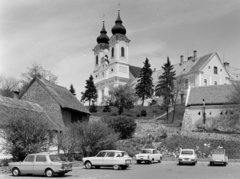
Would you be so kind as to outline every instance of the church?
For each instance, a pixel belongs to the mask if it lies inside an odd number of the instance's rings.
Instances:
[[[123,24],[120,15],[120,10],[118,10],[118,15],[114,25],[111,30],[112,34],[111,38],[109,38],[103,22],[103,26],[99,36],[97,38],[97,45],[93,48],[94,56],[94,69],[93,73],[94,83],[97,89],[98,96],[97,105],[104,105],[104,96],[108,96],[109,89],[129,83],[134,89],[136,85],[142,68],[130,65],[129,54],[129,45],[130,41],[126,35],[127,31]],[[180,56],[179,63],[173,65],[176,72],[176,77],[184,76],[184,86],[185,90],[180,94],[181,98],[180,100],[182,104],[185,102],[187,95],[187,91],[189,87],[196,87],[216,85],[221,85],[230,84],[234,81],[240,81],[240,69],[234,68],[227,62],[222,62],[222,61],[216,51],[202,56],[197,56],[197,50],[193,51],[193,55],[184,59],[183,55]],[[158,78],[163,72],[162,68],[157,70],[154,68],[152,76],[154,86],[158,85]],[[147,106],[152,99],[145,101]]]
[[[108,96],[109,89],[110,89],[119,85],[125,85],[130,79],[134,79],[138,77],[140,72],[141,68],[129,65],[129,45],[130,41],[126,35],[127,29],[121,24],[123,23],[120,16],[120,10],[118,10],[118,15],[114,25],[111,30],[112,34],[111,38],[108,37],[107,32],[104,25],[104,20],[103,22],[103,26],[99,36],[97,38],[97,45],[93,48],[94,56],[94,69],[93,73],[94,83],[97,89],[98,96],[97,105],[104,105],[104,96]]]

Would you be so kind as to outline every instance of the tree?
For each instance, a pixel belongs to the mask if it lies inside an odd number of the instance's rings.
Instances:
[[[162,66],[163,71],[162,75],[160,75],[158,79],[159,79],[158,83],[155,89],[156,95],[162,97],[163,97],[163,107],[165,108],[167,115],[167,122],[168,120],[169,106],[173,96],[174,82],[176,74],[177,73],[173,70],[174,68],[169,59],[169,57],[167,57],[167,63],[164,64],[164,66]]]
[[[29,70],[25,73],[22,73],[22,88],[21,92],[22,91],[27,87],[30,82],[34,77],[39,76],[42,78],[46,79],[52,83],[57,84],[58,77],[55,75],[50,71],[44,69],[41,64],[33,63],[32,66],[27,68]]]
[[[75,96],[76,95],[75,90],[73,86],[73,84],[71,84],[70,87],[69,91]]]
[[[86,85],[85,87],[86,89],[84,93],[82,92],[81,102],[82,101],[89,101],[89,105],[90,107],[91,101],[93,101],[97,100],[98,97],[96,88],[94,84],[92,75],[91,74],[88,80],[86,80]]]
[[[136,93],[142,100],[142,107],[145,99],[153,97],[152,96],[154,91],[153,89],[153,85],[154,87],[152,80],[152,69],[150,67],[149,61],[147,57],[145,63],[144,61],[144,66],[141,71],[140,75],[140,79],[138,79],[138,82],[135,89],[136,89]]]
[[[134,102],[135,102],[139,99],[135,96],[135,93],[133,89],[130,86],[126,85],[119,85],[119,86],[114,88],[109,91],[109,95],[111,96],[111,103],[113,103],[119,110],[119,114],[120,116],[123,112],[123,109],[127,107],[128,108],[129,106],[133,106]]]
[[[184,75],[179,75],[176,79],[175,81],[174,79],[174,87],[172,92],[173,96],[172,104],[173,108],[172,123],[174,122],[176,107],[176,106],[178,103],[179,95],[183,93],[184,93]]]
[[[14,94],[13,95],[14,91],[14,90],[18,90],[19,85],[20,81],[14,78],[10,78],[12,77],[8,78],[3,76],[1,77],[0,78],[0,95],[7,97],[13,98]]]
[[[124,116],[110,116],[102,119],[103,122],[107,124],[110,128],[114,129],[115,133],[118,133],[120,139],[127,139],[132,137],[135,131],[137,125],[134,119]]]
[[[46,122],[32,118],[25,118],[22,117],[18,118],[11,118],[6,121],[3,125],[2,130],[2,134],[3,140],[4,138],[6,142],[4,146],[4,149],[13,156],[14,160],[21,161],[25,158],[28,154],[41,152],[42,150],[48,146],[48,142],[49,132],[47,125],[48,126],[47,122]]]
[[[103,122],[97,121],[99,122],[85,123],[79,123],[81,122],[76,123],[76,124],[78,128],[79,142],[81,150],[82,150],[83,156],[94,156],[101,150],[107,150],[116,149],[116,143],[118,139],[118,134],[115,133],[114,130],[108,127],[107,124],[101,123]]]
[[[79,147],[81,140],[79,140],[78,125],[75,124],[77,123],[70,123],[60,135],[59,133],[59,148],[63,150],[66,157],[70,157],[72,153],[74,153],[79,150]]]

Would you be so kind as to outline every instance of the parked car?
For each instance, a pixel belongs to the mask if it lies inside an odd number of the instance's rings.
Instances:
[[[192,149],[182,149],[180,152],[178,159],[178,163],[179,165],[184,164],[191,164],[196,165],[197,163],[197,156],[194,150]]]
[[[23,162],[10,162],[9,165],[11,171],[13,176],[17,176],[25,174],[41,175],[45,175],[48,177],[54,176],[52,175],[57,174],[60,176],[63,176],[70,171],[72,171],[72,164],[67,162],[62,161],[57,154],[47,153],[37,153],[35,154],[31,154],[27,155]]]
[[[161,163],[162,158],[162,154],[160,153],[161,152],[155,149],[143,149],[139,152],[140,153],[135,155],[136,161],[139,164],[143,162],[150,163],[154,162],[158,162]]]
[[[225,151],[225,149],[219,148],[217,149],[212,150],[210,157],[210,166],[214,165],[215,164],[222,164],[226,166],[228,163],[228,156],[226,156]]]
[[[83,163],[87,169],[91,169],[94,165],[95,168],[100,168],[101,166],[113,167],[113,169],[117,170],[120,169],[127,169],[132,162],[132,158],[124,151],[114,150],[102,150],[104,151],[100,151],[96,156],[91,157],[87,157],[83,158]]]

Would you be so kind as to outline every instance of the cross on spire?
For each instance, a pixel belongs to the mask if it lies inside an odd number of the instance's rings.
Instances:
[[[120,12],[120,1],[118,4],[118,9]]]
[[[103,23],[105,20],[104,17],[105,19],[105,14],[103,14]]]

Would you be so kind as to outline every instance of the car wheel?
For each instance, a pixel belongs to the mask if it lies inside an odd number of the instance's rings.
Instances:
[[[92,167],[92,166],[91,162],[87,161],[85,164],[86,169],[91,169]]]
[[[137,161],[137,164],[141,164],[141,161]]]
[[[161,163],[161,156],[158,162],[159,163]]]
[[[120,167],[124,170],[128,168],[128,166],[126,165],[124,165]]]
[[[13,176],[19,176],[20,174],[20,170],[17,168],[13,168],[12,173]]]
[[[118,165],[114,165],[113,168],[114,170],[118,170],[119,168],[119,166]]]
[[[54,173],[51,169],[48,169],[45,171],[45,175],[48,177],[51,177],[55,174]]]
[[[58,176],[64,176],[66,174],[64,173],[59,173]]]

